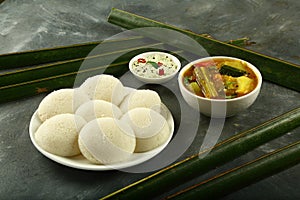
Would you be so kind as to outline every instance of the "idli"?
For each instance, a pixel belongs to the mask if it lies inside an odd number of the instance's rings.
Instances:
[[[37,110],[38,115],[41,121],[43,122],[48,119],[56,115],[66,113],[74,114],[79,105],[89,100],[88,96],[79,89],[75,89],[67,88],[66,89],[62,89],[54,91],[48,94],[40,103]]]
[[[81,117],[77,115],[71,114],[60,114],[52,117],[40,125],[35,134],[35,139],[37,143],[41,148],[50,153],[60,156],[67,156],[65,157],[74,156],[80,154],[80,150],[78,144],[78,136],[81,129],[87,122]]]
[[[121,117],[121,121],[122,121],[131,126],[136,136],[136,147],[135,152],[145,152],[154,149],[158,147],[166,142],[170,135],[170,128],[165,118],[157,112],[151,109],[147,108],[135,108],[130,110]]]
[[[110,102],[118,106],[123,99],[125,95],[125,89],[123,85],[120,80],[110,75],[102,74],[100,75],[94,76],[87,79],[86,79],[80,87],[84,91],[85,91],[88,96],[93,100],[104,100]]]
[[[90,162],[97,164],[103,164],[107,165],[127,160],[133,153],[136,145],[136,141],[134,133],[131,127],[125,123],[117,119],[109,117],[95,119],[89,122],[84,126],[80,132],[78,141],[81,152]]]
[[[160,112],[161,106],[161,99],[157,92],[149,89],[138,89],[140,90],[135,90],[125,97],[123,102],[121,103],[120,108],[121,109],[123,113],[125,113],[130,110],[136,108],[141,107],[150,108],[158,112]]]
[[[102,100],[91,100],[93,101],[89,101],[83,104],[76,110],[75,114],[82,116],[87,122],[88,122],[94,119],[104,117],[120,118],[122,115],[122,113],[120,109],[116,105],[106,101]]]

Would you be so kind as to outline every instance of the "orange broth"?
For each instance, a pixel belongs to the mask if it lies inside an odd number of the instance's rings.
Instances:
[[[194,72],[195,65],[203,65],[201,64],[207,65],[212,64],[217,67],[218,70],[221,70],[220,69],[224,63],[224,62],[228,61],[233,62],[241,62],[243,69],[243,70],[247,72],[247,73],[245,76],[253,80],[250,87],[251,87],[251,90],[248,92],[244,94],[236,94],[235,98],[246,95],[247,94],[254,90],[258,83],[258,81],[257,77],[253,71],[253,70],[248,67],[247,63],[240,61],[230,59],[216,58],[214,59],[211,60],[213,61],[205,61],[197,63],[193,65],[188,69],[184,72],[183,77],[184,86],[190,91],[201,97],[205,97],[205,96],[201,90],[196,92],[191,90],[185,82],[187,78],[192,80],[190,81],[189,79],[189,83],[193,82],[195,77]],[[224,87],[226,88],[225,83],[223,78]],[[224,75],[221,76],[224,77]],[[226,94],[227,96],[227,91]],[[194,79],[193,77],[194,75]]]

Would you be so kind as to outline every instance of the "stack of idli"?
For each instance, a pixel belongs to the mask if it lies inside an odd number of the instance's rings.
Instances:
[[[81,154],[92,163],[97,164],[103,164],[107,165],[124,161],[128,159],[134,153],[146,152],[156,148],[165,143],[170,136],[170,128],[165,118],[160,114],[162,102],[158,93],[152,90],[133,90],[124,87],[120,80],[110,75],[106,75],[102,74],[86,79],[80,87],[75,89],[63,89],[55,91],[46,96],[41,102],[37,110],[37,115],[41,120],[41,124],[35,134],[36,142],[45,150],[50,153],[61,156],[73,156]]]

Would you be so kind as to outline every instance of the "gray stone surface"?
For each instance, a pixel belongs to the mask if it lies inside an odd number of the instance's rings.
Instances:
[[[109,24],[106,20],[112,7],[123,9],[141,15],[199,33],[207,33],[216,38],[224,41],[247,36],[257,43],[246,48],[295,63],[300,65],[300,29],[300,1],[294,0],[268,1],[250,0],[206,1],[202,0],[194,1],[187,0],[145,1],[123,1],[119,0],[113,1],[90,1],[68,0],[64,1],[56,0],[51,1],[35,0],[22,1],[16,0],[7,0],[0,4],[0,54],[102,40],[112,36],[122,31],[119,27]],[[32,144],[29,137],[28,128],[31,116],[45,94],[17,101],[0,104],[0,199],[96,199],[127,185],[147,175],[146,173],[127,173],[119,171],[94,172],[74,169],[60,165],[48,159],[38,152]],[[220,140],[226,139],[234,134],[252,127],[300,105],[300,93],[264,81],[260,96],[252,107],[236,116],[227,119]],[[222,199],[300,199],[299,187],[300,165],[296,166],[225,197]],[[300,139],[299,128],[281,137],[260,147],[228,164],[218,168],[172,191],[174,192],[182,187],[198,182],[219,172],[253,159],[258,156]],[[210,120],[202,116],[200,123],[200,129],[193,143],[180,159],[184,158],[199,151],[200,145]],[[175,116],[178,124],[178,116]]]

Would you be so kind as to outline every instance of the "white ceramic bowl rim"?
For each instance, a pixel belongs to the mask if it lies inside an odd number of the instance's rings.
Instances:
[[[240,100],[246,98],[259,90],[262,83],[262,76],[259,70],[252,64],[242,59],[226,56],[209,56],[211,57],[206,57],[195,60],[191,62],[184,66],[180,72],[178,77],[180,84],[184,85],[183,86],[183,89],[193,96],[203,100],[215,102],[227,102]],[[244,62],[247,63],[248,66],[255,74],[257,76],[258,82],[256,86],[252,91],[245,95],[231,99],[212,99],[204,97],[199,96],[193,93],[186,88],[182,80],[183,73],[192,65],[199,62],[213,59],[217,59],[219,58],[235,60],[239,60]]]
[[[166,79],[172,76],[174,76],[174,74],[178,73],[181,68],[181,63],[177,57],[169,53],[156,51],[151,51],[149,52],[145,52],[137,55],[132,58],[129,63],[129,68],[130,70],[135,76],[148,79],[149,80],[157,80]],[[170,56],[175,63],[176,63],[178,67],[177,68],[173,73],[166,76],[155,78],[152,77],[152,78],[141,76],[135,73],[132,69],[132,63],[139,58],[144,57],[148,55],[151,54],[158,54]]]

